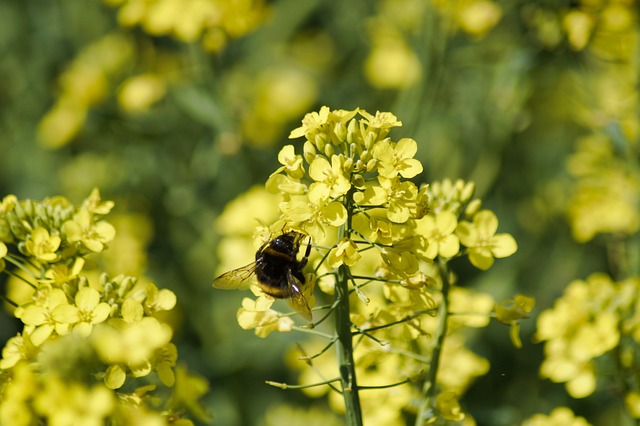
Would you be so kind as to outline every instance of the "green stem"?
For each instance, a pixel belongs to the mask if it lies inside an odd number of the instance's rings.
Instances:
[[[336,277],[335,296],[338,303],[335,312],[335,324],[338,340],[336,345],[338,353],[339,369],[345,404],[347,425],[352,426],[362,426],[362,420],[359,394],[359,390],[356,379],[355,365],[353,355],[353,346],[351,329],[350,314],[348,280],[348,273],[345,273],[346,265],[341,265],[338,270]]]
[[[432,415],[430,411],[434,405],[437,390],[436,381],[444,343],[448,326],[448,313],[449,307],[448,296],[451,285],[449,281],[449,271],[446,262],[440,259],[438,263],[442,281],[442,291],[441,289],[442,299],[439,308],[439,320],[435,334],[436,342],[431,355],[431,360],[425,383],[423,387],[424,398],[420,406],[418,414],[416,418],[415,426],[422,426]]]
[[[338,339],[336,344],[339,366],[339,371],[346,411],[346,425],[351,426],[362,426],[362,415],[353,354],[353,345],[350,315],[349,287],[350,273],[347,266],[342,264],[336,272],[335,297],[335,328]],[[353,187],[345,196],[345,206],[348,212],[347,223],[339,228],[338,242],[351,231],[351,222],[353,210]]]

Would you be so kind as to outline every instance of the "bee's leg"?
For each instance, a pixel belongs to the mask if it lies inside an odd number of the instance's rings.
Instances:
[[[308,257],[309,258],[312,246],[311,245],[311,238],[309,238],[309,242],[306,249],[305,254],[303,258],[300,262],[300,269],[303,269],[306,265],[308,261]]]

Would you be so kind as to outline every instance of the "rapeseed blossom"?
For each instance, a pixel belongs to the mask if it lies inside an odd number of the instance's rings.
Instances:
[[[555,382],[564,383],[569,394],[575,398],[584,398],[595,392],[599,381],[604,379],[608,373],[599,371],[599,367],[605,359],[615,363],[622,362],[628,367],[635,364],[636,360],[620,361],[614,349],[624,353],[639,341],[637,314],[631,314],[636,310],[638,302],[637,294],[640,289],[640,279],[632,278],[619,282],[614,282],[609,276],[600,273],[591,275],[585,280],[576,280],[569,284],[563,296],[557,300],[553,307],[541,313],[537,322],[536,338],[545,344],[545,359],[540,368],[541,375]]]
[[[266,234],[262,225],[254,235],[259,236],[258,247],[281,233],[295,231],[308,236],[314,248],[309,259],[305,284],[299,283],[302,293],[315,314],[311,326],[297,326],[295,314],[275,310],[272,298],[255,286],[251,287],[257,299],[245,298],[237,314],[238,324],[263,338],[274,332],[306,331],[306,327],[315,327],[332,315],[336,318],[336,335],[327,335],[326,346],[316,345],[316,352],[305,353],[306,363],[300,363],[302,386],[312,386],[305,391],[317,396],[326,394],[329,385],[321,383],[335,377],[334,391],[328,394],[331,407],[347,416],[349,424],[357,424],[360,416],[369,424],[393,424],[403,421],[403,411],[411,410],[427,422],[431,415],[450,420],[460,420],[466,417],[457,401],[475,378],[488,372],[488,362],[465,347],[463,329],[488,325],[495,303],[489,295],[477,294],[455,286],[455,275],[448,270],[448,260],[465,256],[479,269],[488,269],[496,258],[508,257],[518,249],[512,235],[497,232],[498,220],[490,210],[480,210],[480,201],[473,198],[474,184],[459,180],[417,185],[423,166],[416,157],[418,144],[411,138],[392,139],[391,131],[403,124],[389,112],[369,113],[361,109],[346,111],[323,108],[307,114],[299,127],[289,134],[292,139],[304,138],[299,145],[285,145],[278,155],[279,166],[266,182],[265,189],[275,195],[273,201],[280,215],[271,221]],[[315,285],[334,298],[333,305],[315,308],[313,290]],[[334,359],[327,350],[334,345],[338,349]],[[251,209],[233,209],[240,214]]]
[[[129,392],[137,392],[148,383],[141,378],[155,375],[162,386],[172,388],[176,382],[177,349],[171,342],[173,332],[170,326],[159,319],[155,314],[173,309],[176,303],[175,294],[168,289],[158,289],[154,284],[122,275],[112,278],[103,273],[99,280],[84,269],[86,256],[103,252],[115,238],[115,228],[104,219],[113,207],[113,202],[102,200],[98,191],[94,190],[81,204],[75,205],[62,197],[53,197],[42,201],[18,200],[14,197],[5,197],[0,206],[0,258],[4,272],[20,277],[20,282],[27,292],[11,292],[5,299],[15,307],[13,314],[23,325],[21,332],[6,342],[0,361],[0,424],[28,425],[36,423],[97,425],[112,422],[116,424],[138,424],[133,419],[154,419],[152,424],[164,424],[168,421],[187,425],[192,424],[190,420],[181,418],[184,407],[173,403],[187,397],[192,415],[204,419],[208,416],[196,402],[174,388],[174,396],[159,405],[150,403],[151,389],[146,389],[147,398],[135,400]]]

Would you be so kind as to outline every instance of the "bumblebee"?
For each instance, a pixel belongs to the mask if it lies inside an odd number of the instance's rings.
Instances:
[[[294,231],[289,231],[266,242],[259,248],[255,255],[255,261],[249,264],[222,274],[213,281],[213,287],[220,289],[248,289],[252,283],[251,277],[255,276],[263,292],[275,298],[282,299],[287,299],[291,306],[305,318],[310,321],[312,317],[308,303],[301,290],[301,286],[305,284],[306,280],[303,271],[308,261],[311,249],[310,241],[303,257],[300,261],[297,257],[304,234]]]

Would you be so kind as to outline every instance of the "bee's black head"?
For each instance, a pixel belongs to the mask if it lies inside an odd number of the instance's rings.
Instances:
[[[292,232],[288,232],[277,237],[272,240],[269,244],[270,247],[279,252],[284,253],[294,253],[297,249],[298,243],[297,234]]]

